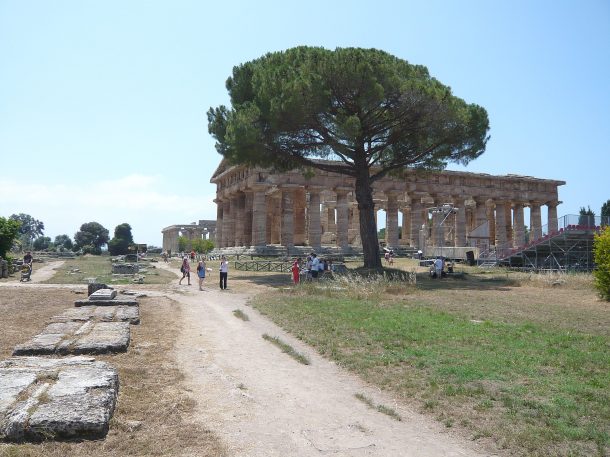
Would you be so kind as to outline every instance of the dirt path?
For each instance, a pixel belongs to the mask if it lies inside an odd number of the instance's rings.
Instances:
[[[398,405],[387,395],[375,389],[321,357],[311,349],[286,333],[246,305],[248,297],[231,291],[220,291],[213,280],[202,293],[196,286],[168,286],[168,295],[181,304],[184,325],[176,351],[177,362],[184,371],[198,405],[198,417],[226,442],[231,456],[265,457],[278,456],[298,457],[328,455],[340,457],[357,456],[403,457],[478,456],[488,455],[474,449],[474,445],[443,432],[440,424]],[[312,360],[310,366],[300,364],[262,338],[263,333],[278,337]],[[394,409],[402,418],[401,422],[368,407],[354,397],[358,393],[363,394],[375,402]],[[251,319],[246,322],[233,316],[234,309],[241,309]]]
[[[25,282],[21,284],[38,283],[50,279],[56,272],[55,270],[61,267],[65,263],[64,259],[59,261],[54,261],[42,263],[34,263],[30,281]],[[0,286],[13,286],[20,283],[21,274],[18,270],[13,276],[0,282]]]

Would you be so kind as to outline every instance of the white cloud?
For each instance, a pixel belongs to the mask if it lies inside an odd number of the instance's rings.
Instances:
[[[215,197],[209,184],[200,186],[209,192],[198,193],[198,185],[191,183],[168,192],[168,182],[162,176],[149,176],[138,174],[132,174],[114,179],[100,180],[92,180],[85,184],[35,182],[26,184],[17,179],[4,179],[0,181],[0,216],[7,217],[14,213],[24,213],[29,214],[45,223],[45,235],[53,237],[64,232],[72,236],[84,222],[98,221],[112,233],[116,225],[127,221],[132,227],[135,241],[161,245],[161,229],[168,225],[189,223],[202,219],[216,219],[216,205],[212,202]]]

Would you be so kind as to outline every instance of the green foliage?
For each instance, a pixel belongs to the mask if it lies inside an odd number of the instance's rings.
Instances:
[[[281,52],[275,52],[235,67],[227,83],[232,107],[219,106],[208,111],[208,129],[216,140],[216,149],[232,164],[257,165],[279,169],[318,169],[355,177],[355,194],[360,207],[361,227],[371,227],[371,231],[362,236],[365,264],[370,267],[380,267],[378,242],[374,220],[374,205],[372,199],[372,183],[389,173],[399,172],[408,168],[442,168],[449,162],[466,163],[482,154],[485,149],[489,124],[486,109],[453,96],[450,88],[429,75],[426,67],[409,63],[380,50],[353,48],[338,48],[333,51],[317,47],[298,47]],[[337,162],[322,162],[315,159],[329,159]]]
[[[82,224],[79,231],[75,234],[74,238],[75,244],[77,249],[82,249],[84,253],[101,254],[101,247],[107,243],[109,239],[109,232],[100,224],[96,222],[90,222]]]
[[[108,249],[111,255],[120,255],[129,253],[129,247],[134,244],[133,237],[131,231],[131,227],[128,223],[124,223],[115,227],[114,236],[108,243]]]
[[[601,211],[602,225],[610,225],[610,200],[607,200],[602,206]]]
[[[606,226],[604,230],[600,234],[595,236],[594,243],[594,261],[596,265],[596,268],[593,273],[595,280],[595,285],[601,296],[606,300],[610,301],[610,227]]]
[[[35,219],[31,216],[27,214],[22,213],[18,214],[14,214],[10,216],[10,219],[17,221],[21,223],[19,230],[19,234],[21,235],[22,245],[26,245],[29,246],[35,238],[43,235],[44,231],[44,223],[40,221]]]
[[[57,248],[62,247],[65,249],[69,250],[73,248],[73,243],[69,236],[65,234],[61,235],[59,235],[55,237],[54,243]]]
[[[200,254],[204,254],[209,252],[214,249],[214,244],[211,240],[205,239],[195,239],[191,241],[191,249]]]
[[[580,225],[589,226],[594,226],[595,224],[595,214],[591,209],[589,205],[588,208],[581,207],[579,213],[579,220],[578,224]]]
[[[188,247],[189,249],[189,243],[190,245],[188,238],[187,238],[183,236],[179,236],[178,239],[178,248],[179,252],[183,252],[187,250]]]
[[[6,258],[6,254],[11,248],[15,240],[18,236],[21,225],[20,221],[15,219],[0,217],[0,257]]]
[[[53,244],[50,237],[41,236],[41,237],[36,238],[33,243],[33,248],[38,251],[46,250],[53,245]]]

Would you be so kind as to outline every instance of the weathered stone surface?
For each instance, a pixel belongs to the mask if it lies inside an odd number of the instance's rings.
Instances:
[[[13,442],[46,440],[51,439],[95,439],[102,438],[108,433],[109,421],[113,414],[116,404],[119,383],[117,371],[106,362],[97,362],[93,358],[80,356],[58,359],[31,357],[15,357],[0,362],[0,440]]]
[[[76,300],[74,303],[76,307],[85,306],[115,306],[119,305],[132,306],[138,306],[138,301],[134,298],[119,294],[115,297],[117,298],[101,300],[103,299],[92,300],[88,299],[84,300]]]
[[[112,263],[112,274],[134,274],[139,272],[139,266],[136,262],[135,264],[129,263]]]
[[[94,292],[89,296],[89,300],[93,301],[102,300],[111,300],[117,297],[117,291],[113,289],[109,289],[105,288],[106,289],[101,289],[97,290]]]
[[[80,321],[50,323],[41,333],[35,336],[27,342],[16,346],[13,352],[13,356],[28,355],[69,354],[96,354],[114,352],[125,352],[129,346],[130,338],[130,324],[126,322],[100,322],[88,321],[84,323]]]
[[[127,306],[123,305],[117,306],[93,306],[91,305],[72,308],[66,310],[61,314],[50,318],[54,322],[80,321],[82,322],[90,320],[109,322],[116,322],[125,321],[134,324],[140,324],[139,310],[139,306]]]
[[[107,284],[100,283],[92,283],[88,284],[88,293],[87,295],[89,296],[98,290],[103,289],[108,289],[111,288],[106,285]]]

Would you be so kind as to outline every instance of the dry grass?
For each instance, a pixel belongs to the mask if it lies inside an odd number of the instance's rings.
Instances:
[[[166,299],[141,299],[140,307],[142,322],[139,326],[132,326],[132,343],[127,353],[97,357],[113,364],[119,369],[120,386],[118,406],[111,423],[110,431],[105,440],[77,442],[46,442],[39,444],[0,444],[0,457],[62,457],[66,456],[85,457],[112,456],[225,456],[226,451],[219,438],[199,423],[193,422],[190,418],[195,405],[194,400],[183,384],[183,375],[171,357],[179,328],[179,308]],[[66,290],[41,290],[2,290],[0,312],[3,317],[3,330],[0,334],[1,357],[9,357],[14,345],[24,341],[42,329],[48,318],[71,306],[77,296]]]

